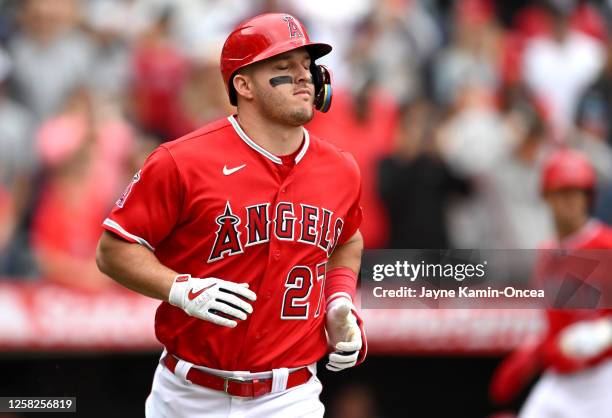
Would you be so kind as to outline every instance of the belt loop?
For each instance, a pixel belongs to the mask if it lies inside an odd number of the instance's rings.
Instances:
[[[190,363],[180,359],[177,359],[177,364],[175,368],[174,374],[181,379],[189,384],[192,384],[192,382],[186,378],[189,371],[193,366],[194,365]]]
[[[286,390],[288,381],[289,374],[289,370],[286,368],[281,368],[277,369],[272,369],[272,380],[271,393],[280,392]]]

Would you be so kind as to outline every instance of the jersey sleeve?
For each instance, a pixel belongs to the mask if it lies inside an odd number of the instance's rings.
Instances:
[[[157,244],[166,238],[178,221],[183,199],[183,187],[176,163],[166,147],[160,146],[147,158],[142,169],[138,171],[117,202],[109,215],[103,223],[103,227],[107,230],[130,242],[139,243],[154,251]]]
[[[354,190],[353,199],[344,220],[344,226],[339,240],[339,244],[342,244],[352,237],[358,230],[363,218],[363,212],[360,204],[361,192],[361,176],[359,168],[353,157],[349,153],[343,152],[350,164],[351,174],[351,186]]]

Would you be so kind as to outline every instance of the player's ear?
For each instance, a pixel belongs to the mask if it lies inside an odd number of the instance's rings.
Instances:
[[[250,101],[253,97],[253,81],[249,74],[245,72],[238,72],[234,77],[232,81],[237,97],[242,97]]]

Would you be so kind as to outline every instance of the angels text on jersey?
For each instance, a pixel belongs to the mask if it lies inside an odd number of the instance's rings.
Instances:
[[[246,225],[241,225],[241,219],[233,210],[228,200],[222,213],[214,219],[218,226],[208,263],[220,260],[227,256],[231,256],[243,253],[244,248],[269,242],[272,233],[279,241],[294,241],[319,247],[328,257],[333,251],[338,241],[344,225],[343,219],[339,217],[334,218],[334,213],[330,210],[301,203],[297,204],[281,201],[273,207],[268,203],[262,203],[248,206],[244,208],[245,213]]]

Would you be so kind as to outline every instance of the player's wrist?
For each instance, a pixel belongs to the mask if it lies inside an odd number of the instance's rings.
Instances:
[[[168,298],[168,302],[173,305],[183,309],[185,301],[185,295],[189,288],[189,282],[192,277],[188,274],[177,274],[174,278],[169,294]]]
[[[331,296],[327,304],[327,311],[335,310],[342,305],[348,305],[352,311],[356,311],[356,308],[351,299],[349,295],[345,293],[340,293]]]

